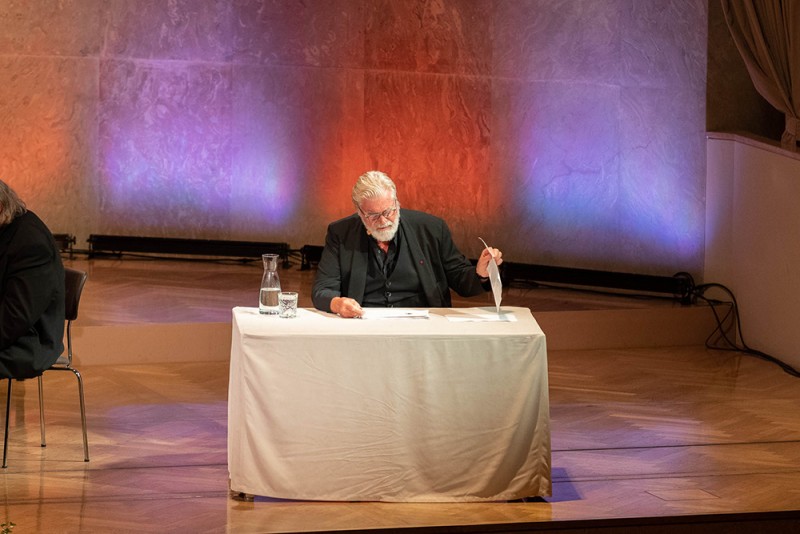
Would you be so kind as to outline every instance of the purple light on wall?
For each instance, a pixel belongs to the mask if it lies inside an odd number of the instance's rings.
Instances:
[[[515,171],[523,173],[521,194],[517,197],[519,217],[537,247],[537,256],[546,261],[555,261],[561,264],[606,261],[614,254],[612,237],[618,233],[619,219],[616,213],[620,185],[619,130],[618,120],[619,90],[607,85],[572,85],[549,82],[512,86],[510,109],[520,113],[512,124],[509,141],[519,147],[510,151],[510,155],[519,159]]]
[[[685,168],[674,167],[661,163],[646,164],[641,160],[632,164],[633,168],[627,170],[626,174],[634,175],[633,179],[625,181],[620,209],[621,229],[626,241],[637,245],[642,250],[659,249],[666,258],[672,258],[672,263],[682,265],[703,252],[703,236],[696,231],[703,223],[703,214],[701,206],[690,191],[685,191],[681,185],[688,180],[681,180],[681,173],[689,171]],[[648,255],[640,255],[641,263],[648,263]]]
[[[513,122],[509,143],[518,143],[519,149],[509,151],[520,159],[512,167],[512,172],[521,174],[522,193],[517,199],[516,211],[535,247],[538,261],[554,261],[561,265],[604,268],[608,266],[664,272],[689,269],[703,254],[703,193],[696,188],[704,171],[704,164],[691,140],[680,134],[695,124],[683,116],[659,117],[657,122],[651,121],[648,114],[652,99],[660,103],[661,92],[623,90],[618,87],[588,84],[583,86],[542,83],[530,86],[512,87],[511,109],[520,114]]]
[[[110,227],[126,225],[137,232],[158,230],[159,234],[195,235],[207,232],[218,235],[228,226],[230,183],[230,131],[229,72],[224,67],[180,66],[109,60],[101,66],[101,107],[100,134],[103,181],[102,208]]]
[[[236,219],[251,224],[273,224],[282,225],[291,219],[297,207],[300,183],[295,176],[297,163],[288,161],[286,153],[278,149],[265,149],[263,139],[258,143],[252,140],[260,150],[249,150],[245,161],[239,161],[235,164],[234,176],[236,193],[231,215]]]
[[[208,139],[204,132],[184,132],[178,126],[182,118],[173,116],[172,129],[152,132],[136,124],[116,123],[117,134],[103,144],[105,183],[105,209],[111,216],[144,228],[162,228],[168,232],[185,230],[190,233],[198,230],[214,228],[221,220],[227,222],[228,210],[228,171],[206,147]]]
[[[289,223],[296,214],[299,202],[299,196],[309,151],[298,131],[298,123],[306,124],[305,120],[296,116],[296,109],[274,96],[281,91],[273,86],[274,80],[266,73],[259,70],[254,76],[237,70],[237,86],[234,96],[234,121],[233,134],[235,139],[232,155],[232,179],[231,212],[235,227],[243,227],[245,231],[255,226],[276,228]]]
[[[683,270],[685,265],[690,265],[703,250],[702,236],[696,230],[702,223],[702,209],[680,185],[679,171],[664,165],[649,165],[633,162],[621,173],[615,170],[620,166],[613,159],[598,166],[567,165],[563,163],[540,164],[534,161],[523,202],[535,234],[545,252],[557,250],[582,266],[585,261],[593,264],[630,262],[633,266],[644,266],[657,270]],[[636,177],[632,179],[624,179],[619,175]]]

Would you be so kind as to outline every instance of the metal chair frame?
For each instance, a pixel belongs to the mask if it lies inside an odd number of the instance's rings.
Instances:
[[[65,268],[65,305],[66,333],[67,343],[66,350],[51,367],[43,371],[69,371],[73,373],[78,383],[84,450],[84,461],[89,462],[88,439],[83,379],[80,373],[73,365],[72,326],[72,322],[77,319],[80,300],[83,288],[87,277],[87,273],[75,269]],[[12,388],[13,378],[8,378],[8,387],[2,468],[7,468],[7,456]],[[38,385],[41,443],[41,447],[46,447],[45,423],[44,412],[43,374],[37,377]]]

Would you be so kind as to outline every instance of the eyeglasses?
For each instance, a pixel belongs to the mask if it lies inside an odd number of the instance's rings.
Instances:
[[[395,200],[393,207],[385,210],[379,213],[367,213],[362,210],[359,205],[358,209],[363,217],[373,223],[377,223],[381,218],[390,219],[394,216],[395,212],[398,210],[397,201]]]

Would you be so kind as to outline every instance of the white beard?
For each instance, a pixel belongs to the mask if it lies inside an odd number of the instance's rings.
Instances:
[[[398,210],[395,220],[391,224],[378,229],[375,228],[369,229],[370,235],[378,241],[383,242],[387,242],[392,240],[396,234],[399,227],[400,217],[400,211]]]

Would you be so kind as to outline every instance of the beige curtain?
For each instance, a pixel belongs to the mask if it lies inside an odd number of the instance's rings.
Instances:
[[[771,105],[785,114],[785,128],[781,141],[782,147],[796,151],[800,123],[798,119],[800,107],[800,0],[721,0],[727,24],[756,89]]]

